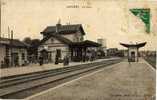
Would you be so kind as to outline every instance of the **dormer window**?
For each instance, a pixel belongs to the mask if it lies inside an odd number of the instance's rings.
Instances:
[[[54,41],[53,37],[52,39],[51,37],[51,43],[55,42]]]
[[[76,40],[76,42],[79,42],[79,37],[77,35]]]
[[[84,40],[82,35],[81,34],[80,41],[83,41]]]

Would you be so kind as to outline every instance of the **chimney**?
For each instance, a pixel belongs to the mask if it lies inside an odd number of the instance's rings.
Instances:
[[[61,28],[61,20],[59,19],[57,24],[56,25],[56,33],[60,32],[59,31],[60,26]]]

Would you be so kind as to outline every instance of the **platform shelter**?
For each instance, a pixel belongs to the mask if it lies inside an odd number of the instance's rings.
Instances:
[[[128,61],[131,62],[138,62],[139,55],[138,51],[139,53],[139,48],[144,47],[146,44],[146,42],[143,42],[143,43],[129,44],[121,43],[119,44],[127,48],[128,48]]]

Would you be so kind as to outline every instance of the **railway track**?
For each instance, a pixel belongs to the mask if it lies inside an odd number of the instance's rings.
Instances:
[[[0,97],[4,99],[22,99],[27,97],[36,93],[38,93],[49,88],[51,88],[63,83],[79,77],[86,74],[112,64],[118,63],[122,60],[121,59],[117,59],[115,60],[106,60],[101,62],[97,62],[80,65],[73,66],[69,67],[60,68],[47,71],[40,72],[29,74],[22,75],[9,77],[5,77],[1,79],[0,84]]]

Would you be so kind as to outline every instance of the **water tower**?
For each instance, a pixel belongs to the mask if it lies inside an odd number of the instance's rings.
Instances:
[[[107,48],[106,43],[106,39],[102,38],[98,38],[100,39],[97,39],[97,43],[101,44],[101,47],[99,49],[104,51],[105,55],[107,55]]]

